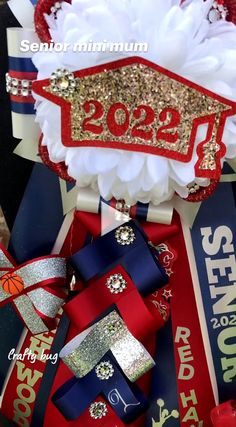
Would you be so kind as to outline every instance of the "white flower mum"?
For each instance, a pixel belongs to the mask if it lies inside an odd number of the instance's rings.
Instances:
[[[149,47],[148,52],[141,52],[141,56],[197,83],[223,96],[236,100],[236,52],[235,48],[236,26],[222,20],[211,25],[206,18],[214,0],[187,0],[182,6],[180,0],[72,0],[71,4],[63,3],[56,20],[52,16],[46,16],[52,38],[56,42],[73,44],[92,41],[99,42],[104,40],[112,42],[146,42]],[[68,174],[75,179],[78,186],[93,186],[106,200],[112,197],[123,199],[132,204],[138,201],[158,204],[171,198],[176,191],[182,198],[188,195],[186,186],[195,180],[194,165],[197,161],[196,148],[191,162],[185,163],[149,154],[129,152],[124,150],[93,148],[67,148],[61,143],[60,108],[46,100],[37,96],[37,118],[43,133],[43,144],[47,146],[50,158],[55,163],[64,161],[68,167]],[[58,68],[65,68],[74,71],[122,58],[120,54],[107,52],[68,52],[39,52],[34,55],[34,62],[39,71],[38,79],[48,78]],[[236,157],[236,119],[228,118],[223,139],[227,149],[226,158]],[[204,126],[199,129],[195,146],[202,140],[206,130]],[[195,181],[203,185],[208,185],[208,180],[199,179]],[[130,52],[122,55],[135,56]]]

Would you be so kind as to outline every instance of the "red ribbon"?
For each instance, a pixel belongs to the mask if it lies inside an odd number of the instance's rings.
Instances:
[[[104,312],[110,307],[115,304],[130,331],[137,339],[142,341],[149,335],[154,333],[164,325],[164,320],[160,313],[154,304],[153,300],[157,301],[157,304],[160,303],[160,297],[158,300],[157,295],[143,299],[140,295],[137,289],[131,279],[122,266],[117,266],[97,280],[91,281],[88,287],[76,297],[64,306],[64,310],[74,326],[77,328],[78,333],[87,328],[100,314]],[[121,274],[126,282],[126,288],[123,293],[114,294],[106,287],[106,282],[109,277],[115,274]],[[152,303],[149,302],[151,298]]]
[[[199,426],[198,422],[194,423],[195,411],[199,420],[203,419],[206,426],[210,425],[210,409],[215,405],[208,371],[194,295],[188,260],[182,232],[176,233],[180,228],[179,220],[176,215],[173,225],[169,226],[151,224],[144,224],[144,229],[154,244],[163,241],[170,240],[172,247],[178,248],[179,254],[178,263],[175,262],[174,273],[171,277],[171,284],[174,291],[174,297],[172,301],[172,319],[174,340],[176,341],[177,328],[185,328],[190,330],[191,334],[188,338],[189,343],[175,342],[175,350],[177,377],[179,376],[181,347],[185,345],[189,345],[194,359],[189,362],[194,365],[194,376],[189,380],[177,379],[179,395],[180,425],[184,427]],[[24,364],[23,375],[19,375],[19,366],[14,368],[3,399],[3,412],[11,419],[15,419],[16,424],[22,427],[28,427],[34,406],[34,400],[27,402],[28,395],[25,391],[25,399],[21,407],[19,401],[19,387],[23,384],[29,385],[36,393],[40,385],[41,378],[33,385],[32,377],[36,370],[43,373],[45,367],[40,360],[37,365],[33,365],[25,359]],[[63,247],[63,254],[70,255],[82,247],[85,227],[82,227],[82,222],[87,224],[87,228],[97,236],[100,229],[100,219],[97,215],[76,213],[74,222]],[[49,399],[44,421],[44,427],[68,427],[68,423]],[[68,368],[61,361],[51,390],[51,395],[72,376]],[[125,427],[108,406],[108,415],[101,420],[96,420],[96,427]],[[70,423],[70,426],[75,427],[93,426],[93,422],[87,410],[80,419]],[[150,385],[151,375],[146,375],[138,382],[144,393],[148,394]],[[145,343],[145,346],[151,354],[155,354],[156,338],[153,334]],[[17,404],[17,409],[23,412],[27,410],[24,423],[17,421],[15,413]],[[66,342],[78,334],[78,330],[72,326],[69,331]],[[141,417],[136,422],[131,424],[131,427],[144,427],[146,421]],[[29,346],[31,338],[29,333],[23,345],[23,349]],[[46,345],[43,341],[45,333],[37,346],[42,347]],[[188,412],[189,421],[183,421]],[[186,357],[192,357],[184,353]],[[29,411],[26,402],[30,407]],[[85,324],[87,319],[85,314]]]

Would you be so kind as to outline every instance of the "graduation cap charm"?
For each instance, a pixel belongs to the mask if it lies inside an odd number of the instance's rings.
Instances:
[[[61,107],[61,136],[63,145],[67,147],[98,147],[119,149],[147,153],[186,163],[191,161],[193,157],[197,152],[197,161],[195,165],[195,176],[218,180],[221,174],[221,158],[225,156],[226,149],[222,140],[226,119],[236,113],[236,103],[220,96],[143,58],[137,57],[132,57],[97,66],[72,73],[66,70],[57,70],[49,79],[38,81],[33,84],[34,92]],[[199,136],[205,132],[198,132],[203,124],[207,130],[203,139]]]

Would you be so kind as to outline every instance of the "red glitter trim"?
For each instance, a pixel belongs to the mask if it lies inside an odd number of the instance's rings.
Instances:
[[[67,168],[64,162],[56,163],[55,163],[50,160],[48,152],[47,147],[42,145],[42,140],[43,136],[41,135],[39,142],[39,154],[44,164],[50,169],[54,172],[62,179],[69,182],[74,183],[75,183],[75,180],[68,175]]]
[[[224,3],[228,10],[227,22],[228,21],[233,22],[236,26],[236,0],[225,0]]]
[[[49,43],[52,41],[48,25],[45,19],[44,14],[50,14],[51,12],[51,7],[53,7],[57,0],[39,0],[35,8],[35,16],[34,14],[35,28],[37,33],[40,40],[45,43]],[[69,0],[63,0],[69,3],[71,3],[71,1]]]
[[[219,182],[219,180],[211,180],[211,182],[209,186],[207,187],[200,187],[200,189],[194,193],[189,195],[185,200],[189,202],[201,202],[209,198],[214,192]]]

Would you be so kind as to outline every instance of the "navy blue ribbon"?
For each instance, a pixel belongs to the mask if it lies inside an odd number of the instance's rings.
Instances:
[[[136,210],[135,219],[146,221],[147,219],[149,207],[149,205],[148,203],[146,204],[139,202],[136,205]],[[101,204],[104,203],[112,207],[112,199],[108,201],[101,197],[100,196],[99,203],[99,208],[98,213],[101,214]]]
[[[140,202],[138,202],[136,206],[136,218],[140,220],[146,221],[147,219],[148,212],[149,206],[149,204],[144,204]]]
[[[211,348],[220,402],[224,402],[234,397],[236,388],[235,363],[235,344],[236,338],[235,319],[236,321],[235,312],[236,288],[234,277],[236,238],[235,202],[232,185],[228,183],[220,183],[212,196],[202,204],[197,217],[192,228],[191,233],[203,303],[204,310]],[[230,258],[228,257],[232,257],[232,265],[224,266]],[[234,172],[227,167],[224,171],[226,174]],[[214,277],[214,281],[210,282],[209,271]],[[209,263],[215,262],[214,269]],[[218,289],[218,294],[217,294],[212,291]],[[222,300],[227,295],[228,299]],[[229,290],[235,288],[234,292]],[[232,271],[232,279],[230,274]],[[222,266],[223,272],[220,269]]]
[[[14,259],[16,259],[18,263],[22,263],[30,259],[45,255],[50,253],[52,249],[64,219],[62,205],[59,179],[53,172],[43,165],[37,163],[34,168],[30,179],[28,183],[22,203],[18,212],[14,226],[12,231],[12,235],[9,250]]]
[[[83,280],[87,281],[98,275],[102,275],[111,268],[118,264],[122,265],[130,275],[140,293],[144,296],[149,295],[160,287],[164,286],[168,281],[168,277],[158,261],[156,253],[151,249],[148,243],[147,238],[143,231],[135,221],[132,220],[124,225],[131,227],[135,235],[135,239],[133,244],[121,246],[116,240],[114,230],[99,238],[81,250],[71,257],[71,263]]]
[[[27,103],[11,101],[11,110],[16,113],[21,114],[34,115],[35,113],[35,109],[34,104],[33,102]]]
[[[34,168],[17,215],[14,226],[12,230],[9,251],[13,257],[18,263],[22,263],[31,259],[50,253],[63,221],[63,213],[60,190],[59,180],[57,176],[47,168],[41,164],[37,164]],[[0,352],[0,390],[1,390],[11,362],[7,356],[10,350],[16,347],[20,338],[23,328],[22,323],[11,304],[1,308],[0,317],[0,342],[4,343]]]
[[[33,415],[31,421],[31,425],[35,427],[42,427],[45,414],[48,402],[55,377],[60,360],[59,357],[57,363],[52,364],[50,360],[47,363],[37,396],[35,402]],[[58,328],[50,353],[54,355],[59,353],[64,342],[68,331],[69,325],[69,321],[66,315],[64,314],[61,319]]]
[[[149,395],[150,407],[148,417],[148,419],[153,418],[156,422],[160,420],[160,411],[165,411],[168,409],[170,412],[174,409],[179,411],[177,376],[175,361],[174,350],[173,336],[171,320],[166,323],[165,328],[161,328],[157,335],[157,345],[158,351],[156,355],[156,364],[153,369],[152,382],[152,389],[150,397]],[[171,418],[166,424],[173,427],[180,427],[180,418]],[[159,399],[165,402],[164,407],[160,407],[158,404]]]
[[[34,65],[31,59],[32,58],[27,58],[13,57],[9,56],[9,70],[11,71],[24,72],[37,73],[38,71],[36,67]]]
[[[103,396],[107,401],[119,418],[125,423],[129,423],[135,420],[140,415],[146,411],[148,407],[148,401],[139,388],[124,377],[124,375],[120,370],[110,352],[100,361],[103,362],[108,362],[113,366],[114,372],[113,376],[106,380],[99,379],[96,373],[96,368],[83,378],[78,379],[74,377],[68,381],[61,387],[57,391],[52,398],[54,404],[68,421],[74,420],[81,416],[99,396]]]

